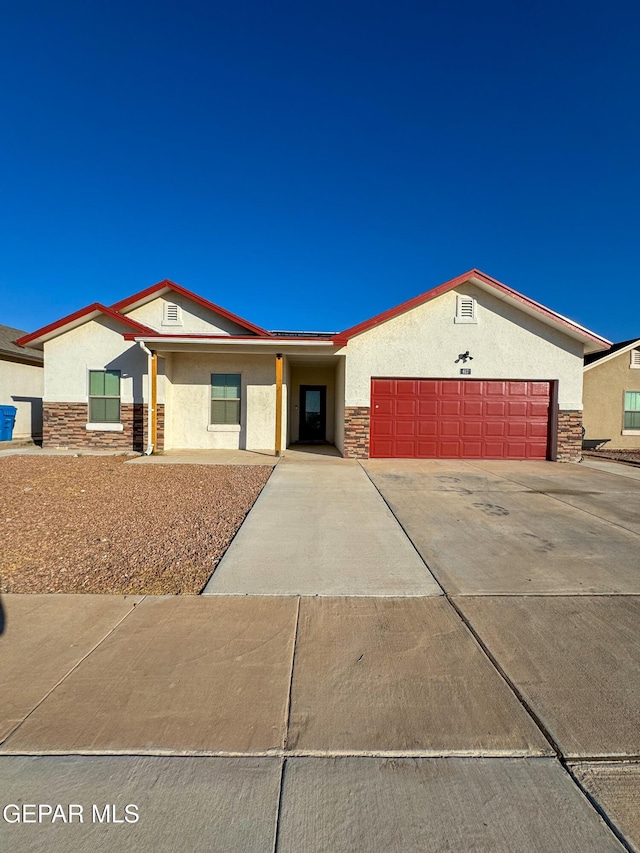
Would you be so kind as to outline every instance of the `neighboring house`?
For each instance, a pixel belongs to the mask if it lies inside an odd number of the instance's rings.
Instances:
[[[494,458],[570,460],[580,458],[582,422],[582,370],[584,354],[607,350],[609,342],[475,269],[378,316],[337,334],[269,332],[166,280],[108,307],[96,303],[22,338],[19,343],[45,348],[44,441],[46,446],[109,447],[128,449],[227,448],[281,450],[292,442],[329,441],[346,457]]]
[[[583,398],[584,404],[585,447],[592,447],[604,442],[607,449],[627,449],[640,448],[640,338],[614,344],[608,352],[594,353],[585,357]]]
[[[21,347],[16,344],[16,339],[23,337],[26,332],[11,327],[0,325],[0,406],[14,406],[17,410],[16,419],[13,431],[13,440],[40,440],[42,433],[42,403],[44,378],[42,350],[31,347]]]

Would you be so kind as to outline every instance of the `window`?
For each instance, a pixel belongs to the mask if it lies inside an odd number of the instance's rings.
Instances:
[[[89,422],[94,423],[120,423],[120,371],[112,370],[89,370]]]
[[[630,368],[640,369],[640,348],[630,350]]]
[[[456,309],[456,314],[454,322],[459,323],[477,323],[475,308],[475,299],[470,296],[458,294],[457,296]]]
[[[165,302],[163,305],[163,314],[162,325],[169,326],[182,326],[182,310],[180,306],[174,303],[169,303]]]
[[[212,394],[211,403],[211,424],[240,425],[241,374],[212,374],[211,379]]]
[[[624,430],[636,430],[640,431],[640,391],[625,392],[624,407]]]

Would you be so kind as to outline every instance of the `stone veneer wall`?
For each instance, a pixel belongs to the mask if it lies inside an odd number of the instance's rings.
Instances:
[[[142,452],[146,449],[147,419],[147,405],[140,403],[121,403],[121,422],[124,428],[122,432],[112,431],[87,430],[88,405],[84,403],[43,402],[43,446],[50,448],[60,447],[75,449],[117,449]],[[164,448],[164,404],[158,404],[158,451]]]
[[[567,462],[578,461],[581,459],[583,414],[581,410],[559,410],[558,415],[557,452],[557,462]]]
[[[345,425],[344,430],[344,449],[343,456],[347,458],[354,458],[369,459],[370,411],[369,407],[362,406],[360,407],[345,407],[344,416]]]

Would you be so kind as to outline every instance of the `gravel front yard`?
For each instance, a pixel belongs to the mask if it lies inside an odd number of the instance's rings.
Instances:
[[[583,454],[586,458],[596,459],[600,458],[600,459],[612,461],[623,461],[627,462],[640,463],[640,450],[628,449],[630,450],[611,450],[603,449],[601,450],[585,452]]]
[[[193,594],[201,591],[272,472],[272,466],[126,465],[124,457],[46,457],[10,456],[0,460],[0,592],[35,593],[57,592],[139,594]]]

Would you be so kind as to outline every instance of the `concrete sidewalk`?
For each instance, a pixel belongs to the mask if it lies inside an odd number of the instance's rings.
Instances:
[[[318,595],[390,596],[439,595],[441,590],[391,512],[357,462],[329,456],[309,454],[289,454],[281,460],[205,589],[203,594]]]
[[[7,616],[0,670],[5,691],[22,696],[0,741],[0,799],[12,818],[21,804],[79,804],[86,823],[0,822],[0,849],[19,853],[176,850],[266,853],[306,850],[322,853],[413,853],[474,850],[482,853],[618,851],[625,849],[580,790],[593,791],[632,839],[638,828],[632,811],[640,780],[632,764],[620,772],[583,762],[571,775],[558,761],[547,739],[445,597],[365,598],[231,596],[146,598],[138,602],[103,596],[15,596],[2,597]],[[106,803],[119,824],[91,821],[94,805],[102,814]],[[125,807],[134,804],[139,821],[127,823]],[[615,716],[615,696],[608,715]]]

